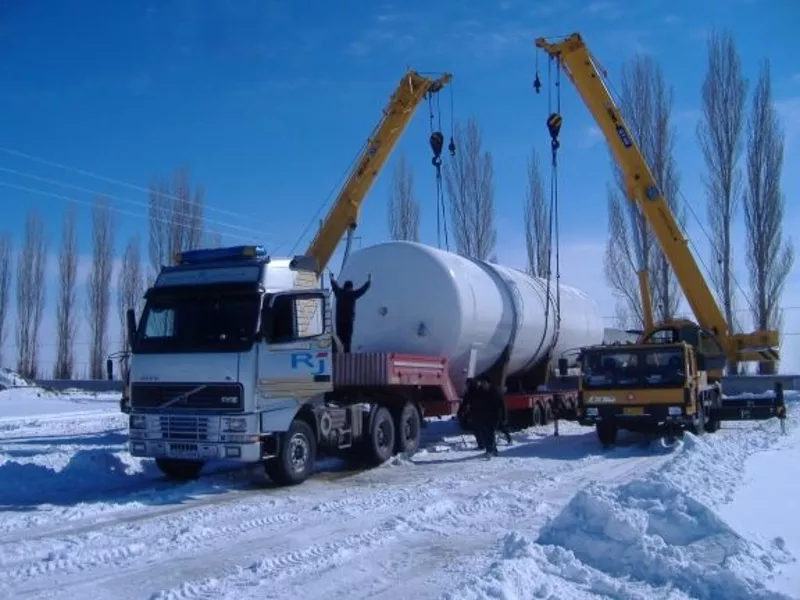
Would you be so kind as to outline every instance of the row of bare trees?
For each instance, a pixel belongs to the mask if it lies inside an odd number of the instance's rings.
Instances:
[[[206,236],[203,219],[204,198],[202,188],[193,188],[187,170],[181,169],[169,178],[164,177],[154,180],[149,189],[149,252],[150,272],[147,276],[141,255],[141,241],[138,234],[131,236],[126,243],[121,261],[116,261],[114,208],[106,197],[96,198],[92,209],[91,252],[90,264],[86,278],[85,310],[80,306],[78,293],[81,267],[77,211],[74,205],[68,207],[62,227],[60,248],[57,255],[58,281],[55,335],[44,338],[55,340],[56,353],[52,373],[55,378],[70,379],[76,375],[75,342],[83,314],[89,331],[88,354],[88,375],[92,378],[104,378],[104,362],[110,351],[109,328],[112,311],[112,288],[116,287],[116,307],[121,331],[125,329],[125,313],[128,308],[141,309],[145,284],[153,281],[161,265],[170,263],[173,253],[207,244],[220,246],[219,234]],[[16,369],[22,376],[34,379],[42,375],[40,331],[44,314],[47,283],[48,242],[42,218],[36,211],[30,211],[27,216],[21,247],[16,257]],[[0,236],[0,352],[7,339],[15,255],[11,235],[4,231]],[[7,358],[0,353],[0,365]]]

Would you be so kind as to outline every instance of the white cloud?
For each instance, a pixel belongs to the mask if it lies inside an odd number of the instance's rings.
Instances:
[[[590,149],[594,147],[603,140],[603,135],[600,129],[596,126],[591,126],[586,129],[584,134],[578,143],[580,148],[586,150]]]

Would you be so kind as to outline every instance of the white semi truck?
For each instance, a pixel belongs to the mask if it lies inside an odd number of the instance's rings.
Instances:
[[[603,328],[595,305],[579,291],[564,287],[572,317],[562,314],[561,336],[547,334],[547,320],[542,318],[542,282],[518,272],[413,243],[393,242],[354,252],[339,279],[359,282],[372,273],[372,288],[358,303],[352,354],[341,354],[330,328],[327,292],[319,287],[315,262],[304,257],[272,260],[260,246],[245,246],[184,252],[175,265],[163,268],[147,296],[139,323],[132,311],[127,312],[131,351],[125,410],[129,415],[129,449],[134,456],[155,458],[160,469],[171,479],[194,479],[207,461],[222,460],[264,464],[269,477],[280,484],[299,484],[312,473],[316,457],[323,452],[377,465],[398,452],[413,453],[419,446],[424,417],[456,414],[466,374],[489,372],[505,353],[521,387],[510,388],[509,395],[557,396],[537,388],[525,390],[525,373],[553,355],[554,348],[602,342]]]

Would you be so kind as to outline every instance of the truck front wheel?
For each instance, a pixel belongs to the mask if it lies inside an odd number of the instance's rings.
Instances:
[[[278,456],[267,461],[265,465],[266,473],[272,481],[279,485],[296,485],[302,483],[312,474],[316,457],[316,441],[313,430],[304,420],[294,420],[288,431],[282,436]]]
[[[204,464],[202,461],[196,461],[162,458],[157,458],[155,462],[158,468],[169,480],[178,481],[189,481],[197,479]]]

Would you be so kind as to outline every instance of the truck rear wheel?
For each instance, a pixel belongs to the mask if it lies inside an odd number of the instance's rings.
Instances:
[[[596,430],[600,443],[605,447],[613,446],[617,442],[618,428],[615,423],[607,421],[602,421],[596,424]]]
[[[388,409],[384,407],[379,407],[375,412],[372,420],[371,427],[365,440],[365,457],[367,461],[375,465],[382,464],[391,458],[394,453],[396,432],[392,416]]]
[[[397,418],[395,451],[399,453],[414,454],[419,448],[421,440],[421,421],[420,414],[416,406],[413,403],[409,402],[404,405]]]
[[[282,436],[278,456],[268,460],[265,464],[265,470],[270,479],[278,485],[296,485],[302,483],[312,474],[316,457],[316,440],[313,430],[309,424],[299,419],[293,421],[288,431]]]
[[[190,481],[198,478],[204,464],[202,461],[197,461],[163,458],[157,458],[155,462],[160,471],[170,480],[177,481]]]

